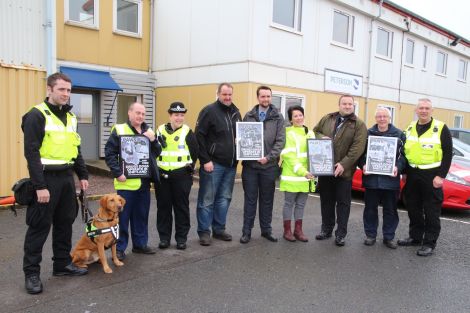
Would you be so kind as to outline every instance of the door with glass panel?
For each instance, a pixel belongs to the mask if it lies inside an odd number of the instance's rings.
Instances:
[[[77,117],[78,121],[78,132],[81,138],[81,152],[84,159],[89,160],[98,159],[99,132],[98,113],[99,93],[87,91],[78,91],[74,90],[71,94],[70,103],[73,106],[72,111]]]

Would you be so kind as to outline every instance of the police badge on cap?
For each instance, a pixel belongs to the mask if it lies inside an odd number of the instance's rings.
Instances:
[[[173,102],[170,106],[168,110],[168,113],[186,113],[187,111],[187,110],[182,102]]]

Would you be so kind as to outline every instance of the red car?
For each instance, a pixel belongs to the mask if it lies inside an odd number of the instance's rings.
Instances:
[[[449,172],[444,182],[443,188],[444,192],[443,208],[449,209],[470,210],[470,160],[465,158],[454,156],[452,162]],[[364,188],[362,186],[362,169],[357,169],[354,175],[352,183],[352,190],[364,192]],[[402,179],[401,184],[401,190],[403,187],[404,183]]]

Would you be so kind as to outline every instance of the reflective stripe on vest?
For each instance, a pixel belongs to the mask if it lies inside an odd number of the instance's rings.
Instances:
[[[125,180],[127,181],[122,182],[118,181],[115,177],[114,182],[114,186],[116,190],[137,190],[141,187],[141,183],[142,183],[140,178],[130,178]],[[125,135],[135,135],[134,133],[127,123],[123,123],[125,124],[116,124],[111,131],[111,133],[113,129],[115,129],[118,136]]]
[[[73,164],[74,160],[78,155],[78,147],[80,144],[80,137],[77,131],[77,117],[71,112],[66,112],[66,125],[54,114],[50,110],[46,103],[42,102],[34,107],[42,113],[45,118],[45,134],[39,151],[41,158],[41,163],[44,165],[52,165]]]
[[[440,138],[444,124],[443,122],[433,119],[430,128],[423,134],[419,138],[416,130],[417,120],[411,123],[405,132],[406,136],[406,140],[404,148],[406,157],[410,166],[414,168],[425,169],[437,168],[441,165],[442,157],[442,150]]]
[[[158,133],[164,136],[166,141],[167,146],[162,149],[160,156],[156,158],[158,167],[166,171],[170,171],[184,167],[188,164],[192,164],[192,160],[190,154],[189,148],[186,143],[186,137],[190,129],[188,125],[184,125],[170,135],[166,129],[165,124],[158,126]]]

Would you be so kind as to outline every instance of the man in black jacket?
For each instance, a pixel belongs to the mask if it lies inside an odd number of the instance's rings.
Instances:
[[[235,140],[236,123],[242,120],[238,109],[232,102],[233,86],[227,83],[223,83],[218,86],[217,95],[217,101],[204,107],[199,115],[195,131],[199,147],[200,172],[199,189],[197,205],[198,233],[201,245],[208,247],[211,243],[211,229],[214,238],[226,241],[232,240],[232,236],[225,231],[226,218],[232,195],[237,164]]]
[[[394,239],[399,220],[397,209],[397,202],[400,189],[400,175],[406,166],[403,148],[405,140],[405,134],[391,123],[391,112],[386,108],[382,107],[378,107],[375,114],[376,124],[368,130],[368,136],[379,136],[397,138],[397,143],[396,156],[393,172],[393,176],[373,174],[367,172],[366,166],[367,150],[360,160],[358,166],[363,169],[362,184],[365,189],[365,205],[363,215],[364,229],[366,236],[364,244],[368,246],[374,245],[376,241],[378,222],[378,206],[380,202],[383,207],[383,244],[389,248],[396,249],[398,245]]]
[[[67,103],[70,97],[71,89],[71,79],[61,73],[55,73],[47,78],[47,97],[44,102],[34,107],[23,116],[21,127],[24,133],[24,152],[33,186],[36,191],[36,197],[27,209],[26,220],[28,227],[25,238],[24,247],[23,270],[25,274],[25,287],[28,293],[35,294],[42,292],[43,288],[40,278],[40,263],[42,259],[42,249],[52,225],[53,269],[53,276],[59,276],[69,275],[74,276],[87,274],[87,270],[75,266],[71,261],[70,252],[71,248],[72,226],[78,212],[73,171],[77,174],[80,181],[80,187],[85,190],[88,188],[88,173],[80,151],[80,138],[77,132],[77,118],[71,111],[72,107]]]

